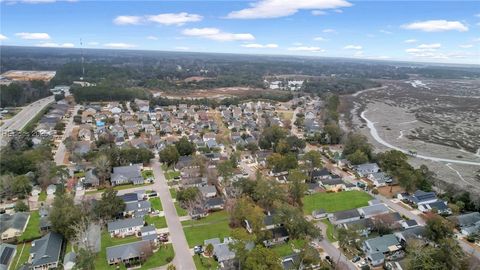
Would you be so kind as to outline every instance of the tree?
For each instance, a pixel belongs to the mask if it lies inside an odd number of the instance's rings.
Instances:
[[[187,137],[183,136],[175,145],[181,157],[182,156],[187,156],[193,154],[195,151],[195,144],[189,141]]]
[[[88,249],[80,248],[77,253],[76,258],[76,260],[74,268],[76,270],[94,270],[95,268],[95,253],[92,251]]]
[[[13,189],[13,185],[15,177],[14,175],[10,173],[10,174],[1,175],[0,178],[0,195],[3,197],[1,198],[6,197],[8,198],[14,195]]]
[[[212,244],[210,243],[206,246],[205,251],[205,255],[208,256],[212,256],[214,248]]]
[[[121,197],[117,197],[117,191],[110,187],[103,192],[100,200],[96,202],[93,208],[93,212],[97,218],[97,219],[102,220],[109,220],[115,217],[118,213],[122,213],[125,209],[125,203]]]
[[[170,264],[167,266],[167,270],[176,270],[176,266],[172,264]]]
[[[289,184],[288,185],[288,193],[291,199],[292,203],[292,205],[297,206],[301,208],[303,205],[303,198],[307,190],[307,186],[305,183],[305,181],[307,177],[304,173],[297,169],[293,170],[291,170],[289,174],[287,179]]]
[[[175,165],[178,161],[180,156],[179,152],[175,146],[171,145],[169,145],[160,151],[159,155],[160,161],[161,162],[165,163],[168,167],[171,167]]]
[[[303,155],[302,160],[304,161],[304,165],[306,168],[311,182],[312,178],[312,172],[313,172],[315,168],[320,168],[323,164],[322,160],[321,155],[318,151],[312,150],[310,151],[309,151]]]
[[[278,142],[282,139],[286,138],[287,133],[284,129],[276,125],[273,125],[273,126],[265,128],[262,133],[259,139],[259,144],[260,148],[265,149],[275,149],[277,145]]]
[[[230,177],[232,177],[234,172],[234,168],[232,163],[230,160],[226,160],[219,163],[218,162],[217,168],[220,175],[221,176],[222,176],[224,180],[230,179]]]
[[[241,227],[245,225],[246,221],[253,232],[256,236],[261,231],[264,225],[264,219],[265,215],[262,209],[254,203],[250,197],[245,196],[236,200],[230,213],[230,224],[235,227]]]
[[[435,269],[454,269],[458,270],[469,269],[467,257],[459,245],[454,239],[448,238],[440,241],[437,246],[425,245],[420,241],[410,241],[407,245],[407,257],[406,261],[408,262],[407,269],[411,270],[422,269],[434,270]]]
[[[338,124],[333,122],[331,122],[324,126],[324,131],[328,137],[328,139],[329,143],[333,144],[337,144],[341,142],[340,141],[342,137],[342,131]]]
[[[355,152],[347,156],[347,158],[353,165],[364,164],[362,163],[367,163],[369,160],[368,155],[361,151],[362,150],[357,149]]]
[[[194,201],[200,194],[200,192],[198,188],[196,187],[189,187],[178,191],[176,195],[176,199],[183,205],[187,205],[188,203],[189,202]]]
[[[277,211],[278,213],[276,218],[278,222],[284,225],[290,236],[290,239],[302,239],[308,237],[315,239],[321,237],[321,235],[319,231],[312,222],[307,221],[304,216],[303,211],[301,208],[294,207],[288,204],[284,203],[279,206]]]
[[[94,161],[95,171],[100,180],[100,184],[103,185],[106,183],[106,178],[110,178],[111,170],[111,164],[109,158],[104,154],[102,154],[97,157]]]
[[[21,175],[15,177],[11,187],[14,194],[24,197],[28,195],[31,192],[32,188],[29,177],[25,175]]]
[[[61,234],[67,239],[72,239],[75,235],[75,230],[73,225],[80,221],[83,214],[79,206],[75,205],[72,197],[67,194],[62,193],[56,195],[49,215],[49,219],[51,223],[52,230]]]
[[[38,179],[37,177],[38,182],[42,189],[45,189],[51,184],[57,183],[53,177],[54,173],[55,163],[50,160],[45,160],[37,164],[37,169]]]
[[[281,261],[277,254],[271,249],[258,245],[246,255],[246,259],[244,265],[244,270],[258,270],[262,269],[275,270],[281,270],[282,268],[280,261]]]
[[[372,156],[372,146],[368,143],[368,139],[363,135],[359,133],[348,133],[343,152],[344,157],[354,153],[358,150],[359,150],[364,153],[367,157],[369,160]]]
[[[17,201],[14,208],[16,212],[27,212],[29,211],[29,207],[28,206],[23,200],[18,200],[20,201]]]
[[[444,239],[449,238],[454,235],[453,234],[453,224],[441,216],[435,215],[434,216],[428,219],[426,223],[426,233],[428,238],[433,241],[438,243],[439,242]]]

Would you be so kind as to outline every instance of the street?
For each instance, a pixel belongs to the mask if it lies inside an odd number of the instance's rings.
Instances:
[[[71,135],[74,125],[73,118],[77,113],[80,107],[80,105],[76,105],[66,126],[63,134],[62,139],[58,147],[54,157],[54,160],[57,165],[64,165],[64,161],[66,152],[66,148],[63,142],[63,140]]]
[[[327,253],[336,265],[336,269],[346,269],[355,270],[357,269],[355,265],[346,257],[340,252],[339,248],[335,247],[332,243],[328,242],[326,233],[327,229],[326,225],[322,222],[317,222],[316,225],[321,231],[322,232],[323,240],[318,243],[320,247],[324,250],[325,253]]]

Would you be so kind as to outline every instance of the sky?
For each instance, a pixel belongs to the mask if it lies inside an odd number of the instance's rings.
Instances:
[[[72,0],[68,1],[44,0],[0,0],[0,43],[6,45],[81,48],[127,49],[177,51],[316,56],[449,63],[480,64],[480,1],[386,1],[314,0],[194,1],[97,1]]]

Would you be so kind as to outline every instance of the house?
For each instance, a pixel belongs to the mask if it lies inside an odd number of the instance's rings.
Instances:
[[[358,211],[363,218],[367,218],[382,214],[385,214],[390,212],[388,207],[384,204],[377,204],[373,205],[367,206],[359,208],[358,207]]]
[[[373,185],[377,187],[385,186],[393,181],[392,178],[385,173],[383,172],[374,172],[376,173],[372,173],[368,174],[367,178],[372,181]]]
[[[135,185],[142,184],[144,183],[144,179],[142,175],[141,174],[141,170],[142,166],[138,164],[135,164],[135,165],[116,167],[113,168],[113,172],[111,176],[111,182],[112,186],[120,185],[125,184],[130,184],[130,183]]]
[[[345,182],[340,178],[326,178],[328,179],[323,179],[319,180],[323,188],[328,191],[340,191],[344,189],[345,189]]]
[[[369,239],[364,241],[362,249],[364,250],[367,256],[366,256],[373,266],[377,266],[383,264],[386,255],[390,254],[403,248],[397,238],[392,234],[388,234],[382,236]]]
[[[225,205],[224,199],[220,197],[215,197],[213,198],[208,198],[205,203],[205,209],[209,211],[222,210],[224,207],[224,203]]]
[[[72,270],[75,265],[76,261],[76,253],[72,251],[70,251],[64,256],[63,265],[63,269],[66,270]]]
[[[431,203],[428,203],[420,204],[417,209],[425,213],[426,212],[435,211],[439,214],[444,215],[451,215],[452,213],[451,209],[448,206],[446,202],[439,200],[436,201]]]
[[[217,194],[217,190],[215,186],[213,185],[206,185],[198,188],[204,198],[212,198],[216,196]]]
[[[89,187],[95,187],[99,185],[99,179],[97,175],[96,174],[96,169],[91,169],[86,172],[85,173],[85,177],[83,181],[84,186]]]
[[[126,244],[119,245],[111,247],[107,247],[106,251],[107,255],[107,264],[112,265],[122,263],[136,262],[147,256],[149,251],[151,251],[151,245],[150,241],[146,240],[139,241]]]
[[[436,192],[427,192],[420,190],[418,190],[412,195],[403,196],[403,199],[412,204],[418,206],[422,204],[432,203],[437,201],[438,199],[435,193]]]
[[[287,231],[285,227],[281,226],[268,230],[271,234],[271,237],[268,239],[263,241],[264,245],[267,247],[271,247],[275,245],[282,244],[288,241],[289,237],[288,231]]]
[[[404,220],[406,221],[402,221],[401,224],[404,229],[409,229],[414,227],[419,226],[419,225],[416,220]]]
[[[289,255],[282,258],[282,268],[285,270],[300,270],[304,269],[301,262],[302,260],[299,253],[294,254],[290,255]]]
[[[427,235],[426,230],[424,226],[416,226],[403,230],[404,231],[395,232],[394,234],[400,242],[402,245],[406,246],[408,240],[414,239],[417,240],[423,240],[427,243]]]
[[[143,226],[144,226],[144,222],[143,218],[132,218],[130,219],[122,219],[110,222],[107,225],[107,229],[110,234],[111,237],[123,237],[133,235],[138,235],[138,234]]]
[[[47,186],[46,193],[48,195],[54,195],[56,191],[57,187],[57,186],[53,184],[49,184],[51,185]]]
[[[55,269],[59,266],[60,260],[60,256],[62,249],[64,240],[63,236],[55,232],[51,232],[39,239],[33,241],[31,246],[30,253],[30,257],[31,263],[30,268],[35,270],[37,269],[41,270],[48,269]]]
[[[78,132],[78,138],[81,140],[90,141],[92,137],[92,133],[89,126],[81,126]]]
[[[0,268],[1,270],[5,270],[9,269],[11,265],[16,254],[16,246],[14,245],[9,244],[5,243],[0,243]]]
[[[324,168],[320,170],[313,170],[312,175],[312,179],[315,180],[329,179],[332,178],[332,175],[328,169]]]
[[[356,220],[358,220],[362,217],[357,209],[353,209],[351,210],[340,211],[329,215],[329,220],[334,224],[340,224]]]
[[[461,233],[465,236],[467,236],[473,233],[480,232],[480,212],[471,212],[473,213],[469,213],[456,216],[451,218],[452,221],[454,221],[458,228]]]
[[[158,242],[158,235],[154,226],[150,225],[149,226],[145,226],[141,228],[141,234],[142,240],[147,240],[151,242],[153,244],[157,244]]]
[[[79,141],[75,143],[75,147],[73,151],[75,153],[81,155],[87,154],[90,151],[91,147],[91,142],[89,141]]]
[[[221,243],[219,238],[215,238],[211,239],[208,239],[204,241],[204,246],[207,246],[211,244],[213,247],[213,255],[216,260],[221,264],[234,259],[236,255],[234,251],[230,249],[230,244],[233,240],[230,238],[224,238],[224,239],[223,243]]]
[[[367,164],[362,164],[354,166],[355,171],[361,176],[366,176],[369,174],[376,173],[380,171],[380,170],[379,166],[375,163],[365,163]]]
[[[4,241],[9,240],[22,235],[25,230],[27,225],[30,218],[30,213],[26,212],[17,212],[13,214],[0,214],[0,224],[1,240]]]
[[[125,208],[124,213],[123,211],[124,216],[138,217],[142,217],[142,218],[149,213],[150,213],[151,209],[151,203],[152,202],[144,200],[146,201],[134,201],[126,203],[125,204]]]
[[[358,234],[367,237],[370,233],[375,225],[372,219],[370,218],[366,218],[364,219],[360,219],[347,222],[341,224],[339,225],[344,227],[343,228],[351,230],[355,230]]]

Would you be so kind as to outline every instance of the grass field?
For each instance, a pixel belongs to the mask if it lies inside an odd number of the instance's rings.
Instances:
[[[177,191],[175,188],[171,188],[169,189],[172,199],[176,199]]]
[[[146,261],[139,269],[146,269],[144,270],[156,268],[167,264],[174,258],[174,252],[172,244],[168,244],[162,247],[149,258]]]
[[[41,236],[40,227],[40,216],[38,211],[34,211],[30,213],[30,217],[26,228],[25,231],[18,239],[19,242],[28,241],[30,241],[40,237]]]
[[[180,202],[175,202],[174,205],[176,209],[177,213],[177,214],[179,217],[183,216],[187,216],[188,214],[187,210],[182,208],[179,203]]]
[[[372,199],[370,195],[362,191],[342,191],[344,192],[332,193],[316,193],[311,195],[305,196],[303,201],[304,203],[303,209],[305,214],[311,214],[313,210],[316,210],[322,208],[331,213],[334,212],[352,209],[369,205],[368,204],[368,201]]]
[[[145,179],[150,178],[154,178],[153,171],[154,170],[145,170],[141,172],[143,178]]]
[[[197,270],[216,270],[218,267],[218,262],[216,262],[213,258],[209,258],[197,255],[195,255],[194,257],[193,255],[194,262]]]
[[[154,216],[156,217],[147,216],[146,215],[145,220],[149,225],[153,225],[158,229],[162,228],[166,228],[167,227],[166,218],[164,217]]]
[[[160,198],[156,197],[157,198],[153,198],[149,200],[151,203],[151,205],[154,210],[162,211],[163,209]]]
[[[175,171],[169,170],[165,172],[165,176],[167,180],[172,180],[176,177],[179,177],[180,175],[180,171]]]
[[[22,244],[17,245],[16,254],[12,262],[10,269],[16,269],[20,268],[21,265],[27,262],[29,257],[31,245],[31,243],[26,243],[24,248]],[[22,249],[23,247],[23,251],[22,253]]]
[[[134,242],[139,240],[140,239],[134,236],[130,236],[125,238],[111,238],[108,232],[104,231],[101,235],[101,248],[95,259],[95,269],[116,269],[116,267],[114,266],[109,266],[106,259],[106,248],[108,247]],[[122,266],[120,269],[124,269],[126,268]]]
[[[41,191],[41,193],[39,195],[38,201],[44,201],[42,202],[46,201],[47,195],[45,191]]]
[[[290,255],[294,253],[293,249],[300,249],[304,246],[305,242],[305,240],[299,239],[295,239],[297,240],[292,240],[287,243],[273,247],[272,250],[280,257],[284,257]]]
[[[327,240],[330,242],[336,242],[337,240],[336,238],[334,225],[329,221],[329,220],[325,219],[320,222],[322,222],[327,225],[327,232],[326,230]]]
[[[187,221],[182,222],[183,227],[187,241],[190,247],[203,244],[204,240],[214,238],[218,238],[222,239],[229,236],[231,230],[229,226],[229,222],[228,215],[225,210],[219,212],[213,213],[205,218],[199,220]]]

